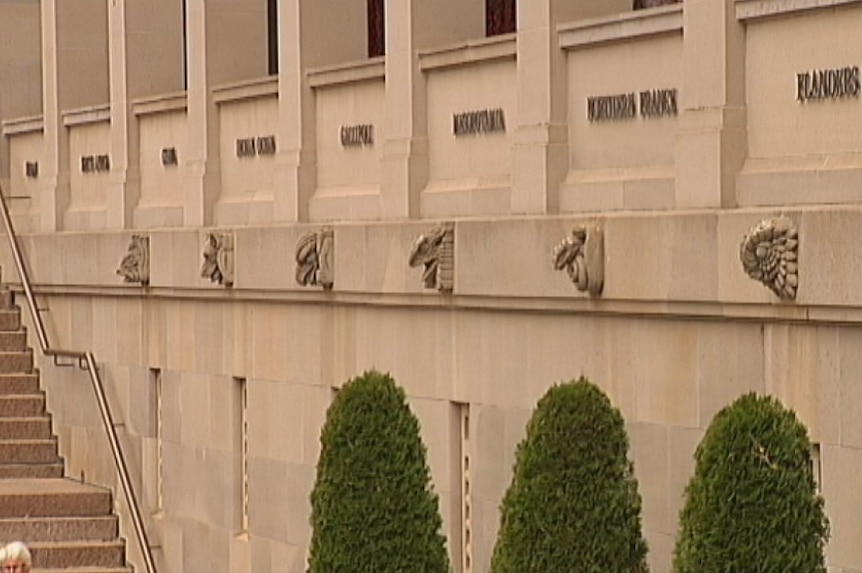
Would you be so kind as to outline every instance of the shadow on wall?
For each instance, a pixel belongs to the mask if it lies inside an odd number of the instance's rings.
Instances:
[[[649,8],[666,5],[678,3],[682,2],[682,0],[633,0],[633,9],[636,10]]]

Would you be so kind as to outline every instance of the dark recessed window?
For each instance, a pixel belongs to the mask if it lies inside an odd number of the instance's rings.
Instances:
[[[384,0],[367,0],[368,48],[368,57],[375,57],[385,55],[385,23]]]
[[[182,0],[181,6],[182,14],[182,90],[188,90],[188,37],[187,12],[186,0]]]
[[[516,0],[486,0],[486,36],[491,36],[516,32]]]
[[[279,33],[278,26],[278,0],[268,0],[267,7],[267,29],[268,63],[268,73],[271,75],[277,75],[279,70],[279,60],[278,37]]]

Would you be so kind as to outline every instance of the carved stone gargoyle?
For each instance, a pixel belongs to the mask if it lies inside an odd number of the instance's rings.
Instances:
[[[454,223],[445,223],[426,234],[421,235],[414,241],[409,258],[410,267],[424,266],[422,278],[425,288],[436,289],[441,292],[452,292],[454,284]]]
[[[232,233],[207,233],[205,240],[202,254],[204,260],[200,272],[201,278],[208,278],[212,282],[229,287],[233,285],[234,277],[234,242]]]
[[[297,243],[295,258],[297,264],[296,271],[296,282],[303,286],[320,286],[327,290],[331,289],[334,283],[334,231],[328,227],[321,230],[309,232],[301,236]]]
[[[571,237],[566,237],[553,251],[553,263],[556,270],[565,270],[578,290],[596,296],[602,294],[604,278],[604,253],[603,232],[598,223],[590,226],[584,225],[578,225],[573,229]]]
[[[149,236],[134,234],[131,238],[127,253],[123,258],[118,269],[115,271],[117,275],[123,276],[124,282],[129,283],[137,282],[144,286],[149,284]]]
[[[792,220],[784,215],[762,221],[750,230],[744,237],[740,245],[740,259],[744,270],[749,277],[762,283],[780,298],[786,300],[795,300],[798,287],[798,247],[799,241],[798,232]]]

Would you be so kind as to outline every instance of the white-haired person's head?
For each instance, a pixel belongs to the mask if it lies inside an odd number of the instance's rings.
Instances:
[[[19,541],[15,541],[7,544],[0,552],[0,570],[3,573],[29,573],[31,569],[32,561],[31,553],[25,544]]]

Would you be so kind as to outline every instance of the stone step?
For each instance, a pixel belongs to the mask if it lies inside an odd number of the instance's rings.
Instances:
[[[107,541],[116,539],[118,535],[118,518],[113,515],[90,517],[66,517],[8,518],[0,519],[0,539],[11,540],[21,540],[28,544],[39,541]]]
[[[4,440],[0,439],[0,463],[52,463],[58,461],[57,444],[56,439],[52,437],[48,439],[26,440]]]
[[[25,373],[5,374],[0,372],[0,396],[7,395],[27,395],[38,394],[41,392],[39,382],[39,374],[35,370],[33,373],[23,374]]]
[[[64,475],[64,464],[62,458],[58,458],[55,462],[49,463],[10,463],[0,464],[0,479],[29,479],[62,478]]]
[[[109,490],[67,479],[10,479],[0,480],[0,518],[47,517],[77,517],[110,515],[113,509],[111,493]]]
[[[15,418],[40,416],[45,414],[45,402],[44,393],[40,392],[36,394],[16,395],[0,395],[0,417],[11,417]]]
[[[11,309],[0,309],[0,331],[16,331],[21,328],[20,313],[20,309],[16,308]]]
[[[51,439],[53,436],[50,416],[45,415],[34,417],[10,417],[0,418],[0,441],[4,440],[37,439]]]
[[[0,373],[31,373],[33,369],[33,356],[31,351],[28,349],[23,351],[0,351]]]
[[[5,310],[10,310],[15,308],[15,300],[14,293],[6,287],[2,287],[0,290],[0,309]]]
[[[22,351],[27,350],[27,331],[23,328],[16,331],[0,331],[0,351]]]
[[[49,542],[33,542],[28,544],[35,568],[45,568],[66,569],[74,567],[107,568],[116,568],[125,566],[125,544],[119,539],[108,541],[71,541]]]

